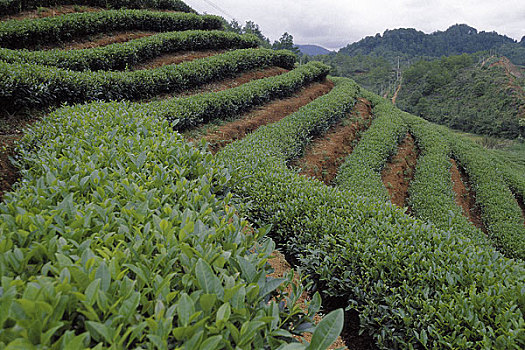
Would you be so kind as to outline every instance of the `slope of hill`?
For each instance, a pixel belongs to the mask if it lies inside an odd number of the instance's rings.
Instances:
[[[105,10],[97,7],[92,13],[57,15],[52,18],[0,22],[0,43],[13,49],[3,48],[0,63],[0,142],[18,140],[16,148],[9,147],[17,176],[1,180],[0,217],[0,348],[100,349],[105,348],[322,350],[343,345],[334,341],[340,332],[353,349],[516,349],[525,346],[523,291],[525,280],[525,178],[522,167],[421,118],[408,114],[347,78],[327,78],[329,67],[316,61],[297,66],[293,53],[252,47],[258,40],[250,35],[222,33],[219,17],[144,10]],[[276,244],[305,275],[285,274],[286,261],[275,263]],[[92,48],[62,51],[64,41],[78,41]],[[294,165],[314,169],[314,177],[304,176]],[[124,42],[111,42],[112,29],[118,30]],[[6,164],[4,147],[0,148],[0,168]],[[31,40],[18,42],[30,30]],[[147,30],[143,37],[136,39],[137,30]],[[122,2],[105,0],[106,6]],[[328,167],[332,181],[324,177]]]
[[[403,72],[403,78],[402,87],[397,95],[396,104],[401,108],[407,111],[421,116],[428,120],[468,132],[508,138],[514,138],[525,135],[524,127],[520,125],[520,120],[525,120],[525,94],[523,88],[524,83],[522,70],[511,63],[505,57],[491,57],[478,63],[479,56],[464,55],[454,56],[434,61],[420,61]]]
[[[323,47],[316,45],[296,45],[299,49],[302,54],[307,54],[305,55],[313,56],[329,54],[331,51],[326,49]]]
[[[381,35],[369,36],[355,43],[350,44],[338,51],[341,53],[352,56],[360,54],[365,55],[371,54],[387,58],[394,62],[398,56],[407,60],[416,57],[438,57],[492,50],[503,50],[510,54],[511,50],[515,51],[510,58],[516,64],[525,66],[525,61],[523,55],[525,48],[513,39],[495,32],[479,32],[474,28],[464,24],[457,24],[450,27],[445,31],[438,31],[430,34],[426,34],[413,28],[407,28],[387,30]]]

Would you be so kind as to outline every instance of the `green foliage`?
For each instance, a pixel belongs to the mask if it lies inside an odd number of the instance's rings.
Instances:
[[[264,36],[258,24],[252,21],[246,21],[244,26],[242,26],[235,20],[231,20],[233,21],[229,22],[224,21],[225,30],[239,34],[248,34],[255,35],[258,39],[259,45],[265,48],[271,48],[270,41],[268,38]]]
[[[382,36],[379,33],[374,36],[369,36],[355,43],[350,44],[340,50],[339,52],[350,56],[370,54],[387,58],[393,63],[396,61],[398,56],[406,60],[412,59],[418,57],[431,57],[438,58],[442,56],[458,55],[464,53],[473,53],[481,51],[497,50],[503,46],[508,47],[510,46],[519,47],[519,44],[514,40],[506,36],[497,34],[496,32],[479,32],[475,29],[464,24],[457,24],[450,27],[445,31],[437,31],[431,34],[427,34],[412,28],[404,28],[385,31]],[[514,61],[514,63],[524,65],[525,61]]]
[[[519,125],[519,110],[525,107],[525,100],[521,94],[509,85],[509,78],[500,67],[483,68],[476,64],[478,57],[464,54],[459,56],[454,56],[435,61],[421,61],[413,65],[403,73],[403,85],[396,102],[400,108],[433,122],[446,125],[452,128],[475,133],[501,137],[514,138],[518,137],[522,132]]]
[[[276,348],[293,340],[291,331],[298,333],[307,328],[313,314],[318,311],[319,303],[313,304],[309,315],[302,314],[296,303],[304,290],[294,283],[289,294],[282,292],[292,281],[292,274],[285,280],[266,277],[270,270],[266,262],[276,247],[271,240],[257,241],[267,230],[247,231],[246,222],[238,217],[227,189],[231,186],[230,174],[209,152],[191,146],[172,130],[168,122],[159,120],[146,111],[139,111],[127,104],[113,102],[62,108],[27,129],[19,151],[18,162],[22,169],[23,180],[12,193],[6,194],[0,208],[0,348],[41,347],[61,349],[98,348],[180,348],[189,349]],[[333,335],[342,322],[340,312],[318,325]],[[315,335],[311,342],[323,342]]]
[[[294,45],[294,40],[292,35],[286,32],[285,32],[278,41],[274,41],[272,48],[276,50],[282,50],[284,49],[292,51],[294,54],[298,55],[300,51],[298,47]]]
[[[410,207],[415,215],[423,220],[431,222],[439,228],[445,230],[451,230],[455,232],[461,232],[470,237],[478,244],[489,244],[486,235],[472,225],[464,215],[462,208],[456,204],[450,170],[452,153],[448,140],[442,136],[443,128],[404,112],[403,117],[408,124],[410,132],[414,137],[420,151],[415,171],[414,178],[410,183],[409,194]]]
[[[181,0],[0,0],[0,13],[5,14],[11,14],[34,8],[46,6],[69,5],[83,5],[96,6],[108,8],[151,9],[161,9],[185,12],[196,12]]]
[[[483,220],[495,245],[508,256],[525,259],[525,235],[524,218],[516,201],[505,180],[513,179],[504,175],[505,171],[500,170],[497,163],[487,156],[485,150],[470,140],[459,138],[445,130],[443,134],[450,142],[454,156],[467,172],[476,194],[476,203],[480,206]]]
[[[296,57],[287,51],[277,51],[265,49],[243,49],[175,65],[169,65],[149,70],[125,72],[75,72],[52,67],[29,64],[10,64],[0,61],[0,107],[10,110],[26,107],[39,107],[52,106],[64,102],[73,103],[94,100],[114,100],[147,98],[162,93],[177,92],[231,76],[247,70],[269,66],[279,66],[287,68],[292,68]]]
[[[222,22],[218,16],[200,16],[195,14],[183,13],[156,12],[145,10],[107,10],[98,12],[75,13],[54,17],[36,19],[12,20],[0,22],[0,47],[17,49],[66,41],[74,37],[84,36],[104,32],[123,30],[177,31],[196,29],[208,30],[217,29],[222,29]]]
[[[259,129],[251,135],[226,147],[218,155],[227,166],[239,170],[234,174],[235,192],[250,201],[249,216],[261,223],[272,224],[272,235],[285,244],[288,251],[317,282],[317,287],[325,295],[348,301],[348,307],[359,310],[362,329],[370,332],[381,348],[439,348],[472,349],[499,348],[517,349],[524,346],[523,290],[525,267],[522,262],[507,259],[490,247],[481,247],[459,232],[446,232],[407,216],[400,210],[384,202],[357,196],[350,191],[327,187],[318,181],[300,176],[287,168],[286,162],[300,154],[311,136],[323,131],[349,110],[359,93],[358,87],[350,82],[337,80],[337,86],[328,94],[318,99],[277,123]]]
[[[340,53],[335,54],[321,55],[315,56],[314,60],[319,60],[324,63],[330,65],[332,69],[331,74],[338,76],[351,78],[363,87],[378,94],[382,94],[388,87],[394,83],[395,77],[392,64],[386,58],[369,55],[362,55],[350,56]]]
[[[190,31],[162,33],[122,43],[117,43],[102,47],[76,50],[52,50],[36,51],[4,49],[0,48],[0,59],[8,63],[28,63],[55,66],[61,68],[75,70],[123,70],[129,67],[161,55],[186,50],[191,50],[247,48],[257,47],[257,39],[250,35],[239,35],[222,31],[208,31],[194,30]]]
[[[346,189],[355,194],[386,201],[388,200],[388,193],[382,182],[381,176],[381,172],[388,159],[396,153],[399,142],[405,137],[407,130],[406,124],[402,116],[403,112],[397,109],[392,105],[379,97],[365,91],[362,95],[373,103],[373,111],[374,118],[368,130],[364,132],[359,143],[352,152],[345,160],[339,170],[335,181],[339,187]]]
[[[255,80],[238,87],[225,90],[215,93],[200,94],[187,98],[164,100],[141,105],[140,108],[152,111],[160,118],[169,120],[175,129],[181,131],[212,120],[234,116],[275,99],[289,96],[310,82],[323,79],[328,74],[328,67],[318,62],[314,62],[298,67],[291,71],[278,76]]]

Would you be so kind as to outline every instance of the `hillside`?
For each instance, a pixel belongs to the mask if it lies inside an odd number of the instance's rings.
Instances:
[[[524,90],[525,82],[521,69],[515,66],[503,57],[491,57],[481,60],[475,56],[464,55],[447,57],[434,61],[421,61],[411,66],[403,72],[402,86],[397,96],[396,103],[400,108],[434,122],[468,132],[508,138],[525,137],[525,130],[520,124],[520,120],[525,120],[525,95]]]
[[[339,52],[350,56],[361,55],[374,55],[384,57],[395,63],[400,56],[405,62],[418,57],[439,58],[443,56],[459,55],[463,53],[472,53],[491,50],[507,56],[514,64],[525,65],[525,47],[513,39],[495,32],[480,32],[476,29],[465,24],[457,24],[450,27],[445,31],[437,31],[429,35],[412,28],[406,28],[387,30],[381,35],[369,36],[340,49]]]
[[[331,51],[328,50],[323,47],[316,45],[296,45],[299,49],[301,53],[306,55],[313,56],[329,54]]]
[[[225,31],[223,17],[197,14],[177,0],[88,0],[33,10],[21,0],[7,0],[15,12],[0,22],[0,192],[0,349],[26,348],[79,349],[270,349],[274,350],[369,349],[516,349],[525,346],[523,291],[525,280],[525,180],[523,166],[447,129],[396,108],[391,102],[369,91],[351,79],[327,76],[331,67],[315,61],[300,65],[291,51],[261,48],[259,36]],[[358,68],[382,71],[386,60],[372,60]],[[497,68],[497,61],[487,61],[484,66]]]

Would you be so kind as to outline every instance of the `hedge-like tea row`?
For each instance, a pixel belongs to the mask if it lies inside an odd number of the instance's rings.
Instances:
[[[267,261],[275,247],[272,241],[257,242],[266,230],[250,232],[232,205],[229,173],[210,153],[189,146],[167,123],[122,103],[100,103],[64,108],[46,117],[26,131],[19,154],[23,179],[14,192],[6,194],[0,208],[0,348],[34,348],[74,349],[89,348],[274,349],[293,340],[291,333],[313,328],[307,323],[320,306],[320,297],[316,295],[307,315],[302,315],[295,304],[302,292],[297,286],[289,296],[275,292],[289,283],[285,280],[265,277],[270,271]],[[324,349],[342,329],[343,314],[340,310],[322,321],[315,332],[310,349]]]
[[[175,65],[169,65],[149,70],[143,70],[127,72],[75,72],[52,67],[29,64],[8,64],[0,61],[0,107],[9,110],[30,107],[43,107],[56,105],[63,102],[72,103],[95,100],[114,100],[147,98],[162,93],[177,92],[231,76],[247,70],[269,66],[278,66],[286,68],[292,68],[296,57],[288,51],[278,51],[267,49],[242,49]]]
[[[390,157],[395,154],[399,143],[405,136],[407,131],[407,127],[402,117],[403,112],[397,109],[385,100],[369,92],[365,92],[363,96],[371,101],[373,105],[372,111],[374,118],[368,130],[363,134],[359,143],[352,152],[345,160],[339,169],[335,180],[336,184],[342,188],[350,190],[354,193],[364,196],[376,198],[384,200],[388,200],[389,196],[381,178],[381,171]]]
[[[161,9],[185,12],[196,12],[181,0],[0,0],[0,14],[12,14],[39,7],[65,5],[80,5],[95,6],[107,8],[151,9]]]
[[[463,214],[462,208],[456,204],[450,170],[451,164],[450,160],[452,151],[448,142],[436,128],[442,128],[423,119],[409,114],[403,114],[403,118],[408,125],[410,132],[414,137],[421,152],[416,167],[414,177],[410,184],[409,195],[410,207],[416,216],[426,221],[430,221],[440,229],[458,231],[469,235],[476,243],[488,244],[486,235],[478,229],[477,230]]]
[[[186,98],[164,100],[141,105],[142,108],[152,111],[160,118],[169,120],[176,130],[182,131],[209,121],[237,115],[275,99],[289,96],[308,83],[325,78],[329,71],[329,67],[319,62],[310,62],[296,68],[289,72],[277,76],[254,80],[237,87],[214,93],[201,94]]]
[[[0,48],[0,59],[8,63],[26,63],[55,66],[60,68],[80,71],[85,70],[123,70],[137,64],[165,54],[186,50],[212,50],[254,48],[258,46],[257,38],[252,35],[239,35],[235,33],[220,31],[206,31],[197,30],[191,31],[162,33],[147,37],[138,39],[123,43],[117,43],[102,47],[76,50],[52,50],[38,51],[16,50]]]
[[[489,232],[489,236],[498,248],[507,256],[525,259],[525,228],[522,213],[513,195],[505,181],[504,175],[498,168],[498,164],[491,159],[480,146],[469,140],[455,136],[445,129],[442,134],[449,139],[454,156],[467,173],[476,193],[476,202],[480,207],[483,221]]]
[[[260,128],[251,135],[224,148],[218,155],[227,166],[240,170],[234,176],[236,193],[250,201],[249,218],[273,225],[272,234],[287,244],[288,252],[294,254],[306,271],[318,280],[317,286],[325,295],[348,300],[348,306],[359,311],[362,328],[371,333],[381,348],[478,349],[519,349],[525,345],[523,291],[525,280],[525,266],[520,262],[507,259],[490,247],[483,248],[475,244],[460,232],[446,232],[407,216],[399,209],[384,202],[356,195],[349,191],[328,187],[318,181],[299,176],[287,168],[287,160],[300,153],[310,136],[332,123],[335,115],[342,116],[358,96],[358,88],[350,83],[339,83],[330,93],[314,101],[296,113],[275,124]]]
[[[163,32],[168,31],[199,30],[208,30],[221,29],[223,25],[220,18],[216,16],[181,13],[156,12],[147,10],[107,10],[98,12],[75,13],[54,17],[36,19],[12,20],[0,22],[0,47],[16,49],[31,47],[35,45],[51,44],[70,40],[71,38],[113,31],[132,30],[146,30]]]

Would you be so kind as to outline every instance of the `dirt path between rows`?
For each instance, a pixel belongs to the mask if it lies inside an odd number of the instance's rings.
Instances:
[[[303,88],[291,97],[270,102],[250,112],[231,122],[225,124],[203,137],[207,141],[212,152],[215,153],[228,144],[244,137],[261,126],[276,122],[289,115],[295,112],[315,99],[327,93],[333,88],[334,84],[328,80],[322,82],[313,83]]]
[[[151,31],[136,31],[123,31],[104,33],[78,38],[72,39],[65,43],[59,43],[44,45],[39,45],[28,49],[33,50],[45,50],[58,49],[62,50],[85,49],[103,47],[111,44],[128,42],[129,41],[154,35],[159,33]]]
[[[402,85],[401,82],[400,82],[396,89],[396,90],[392,98],[392,102],[395,106],[397,98],[400,90],[401,90]]]
[[[22,135],[0,135],[0,201],[2,200],[4,193],[8,192],[12,190],[12,186],[19,180],[20,176],[18,169],[13,165],[9,159],[9,157],[13,157],[15,153],[14,148],[14,142],[20,139]]]
[[[162,55],[153,59],[136,65],[132,67],[132,70],[139,70],[152,69],[172,64],[179,64],[179,63],[192,61],[196,59],[200,59],[220,54],[226,52],[226,50],[207,50],[203,51],[185,51]]]
[[[44,18],[49,17],[53,17],[66,14],[84,12],[98,12],[106,9],[103,8],[86,6],[82,5],[63,5],[59,6],[53,7],[48,7],[37,9],[25,11],[16,14],[8,15],[4,15],[0,16],[0,21],[14,20],[33,19]]]
[[[452,164],[450,171],[453,183],[453,189],[456,195],[456,204],[462,208],[463,213],[474,225],[476,227],[487,233],[486,228],[481,217],[481,212],[476,203],[476,195],[473,189],[469,185],[469,179],[468,175],[462,167],[458,165],[455,159],[450,159]]]
[[[360,134],[369,127],[372,119],[371,104],[367,99],[359,98],[349,116],[336,124],[323,135],[314,139],[306,149],[303,156],[293,161],[290,166],[296,168],[300,168],[300,174],[305,176],[312,177],[324,182],[327,185],[331,185],[335,177],[340,166],[344,161],[345,157],[349,155],[353,151],[354,145]]]
[[[408,205],[408,192],[410,184],[414,177],[415,169],[420,152],[416,144],[413,136],[409,133],[408,133],[398,147],[397,154],[385,166],[382,171],[382,181],[388,191],[391,202],[400,208],[407,207],[409,214],[411,211]]]
[[[520,208],[521,209],[524,222],[523,222],[525,226],[525,204],[524,197],[515,191],[514,192],[511,188],[511,191],[513,194],[517,202],[517,203]]]
[[[201,93],[218,92],[240,86],[251,81],[279,75],[289,72],[287,69],[275,66],[266,68],[251,70],[240,74],[234,77],[225,79],[202,85],[199,87],[193,89],[189,89],[175,95],[171,94],[168,96],[175,97],[186,97]],[[168,95],[158,97],[161,98],[166,98]]]

